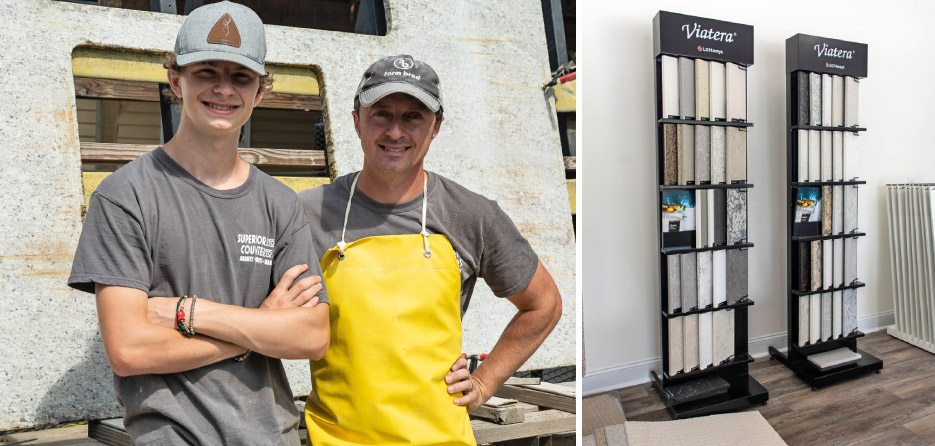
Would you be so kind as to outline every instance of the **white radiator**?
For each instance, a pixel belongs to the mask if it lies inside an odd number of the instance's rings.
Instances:
[[[894,302],[895,325],[887,329],[888,334],[926,350],[935,353],[935,206],[935,184],[897,184],[887,186],[887,210],[889,226],[889,240]]]

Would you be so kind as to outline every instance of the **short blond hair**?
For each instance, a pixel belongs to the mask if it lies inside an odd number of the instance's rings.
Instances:
[[[163,65],[166,69],[174,72],[181,73],[186,67],[178,65],[175,53],[169,51],[166,55]],[[267,71],[265,74],[259,77],[260,82],[257,94],[261,91],[268,92],[272,90],[273,82],[273,76]],[[172,102],[179,105],[183,99],[177,97],[170,87],[167,86],[162,89],[162,93]]]

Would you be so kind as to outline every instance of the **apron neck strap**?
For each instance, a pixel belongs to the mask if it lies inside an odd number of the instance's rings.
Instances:
[[[344,249],[346,245],[345,238],[347,224],[354,193],[356,189],[356,185],[360,175],[359,171],[351,185],[343,223],[341,240],[337,244],[339,251],[339,260],[343,260],[345,257]],[[421,221],[422,229],[420,233],[422,235],[424,244],[424,256],[429,259],[432,254],[428,242],[428,233],[426,229],[427,195],[427,173],[424,173],[422,209]]]

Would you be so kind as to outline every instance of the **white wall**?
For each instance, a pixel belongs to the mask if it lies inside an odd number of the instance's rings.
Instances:
[[[583,321],[586,358],[585,393],[648,381],[648,368],[660,369],[659,279],[657,247],[652,19],[660,9],[754,26],[754,64],[748,71],[748,114],[755,125],[748,134],[748,177],[755,186],[749,193],[749,235],[755,247],[750,250],[749,291],[755,304],[750,310],[749,334],[752,354],[762,354],[768,345],[786,347],[785,133],[785,40],[796,32],[869,44],[869,76],[861,82],[860,125],[869,129],[859,139],[861,177],[869,183],[860,188],[859,227],[869,235],[859,240],[859,278],[868,285],[858,291],[858,319],[864,331],[892,323],[891,278],[887,240],[885,183],[934,181],[935,154],[929,136],[935,85],[930,79],[935,63],[929,53],[931,20],[935,15],[935,2],[824,2],[792,0],[784,2],[719,1],[592,2],[580,9],[579,92],[583,117],[577,125],[582,138],[578,151],[580,203],[578,236],[582,245],[581,270]]]

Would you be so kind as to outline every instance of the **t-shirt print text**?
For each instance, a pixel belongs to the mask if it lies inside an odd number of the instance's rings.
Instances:
[[[240,246],[239,250],[240,254],[239,258],[240,262],[248,262],[259,263],[269,266],[272,262],[273,248],[275,245],[275,239],[259,235],[249,234],[237,234],[237,242]]]

